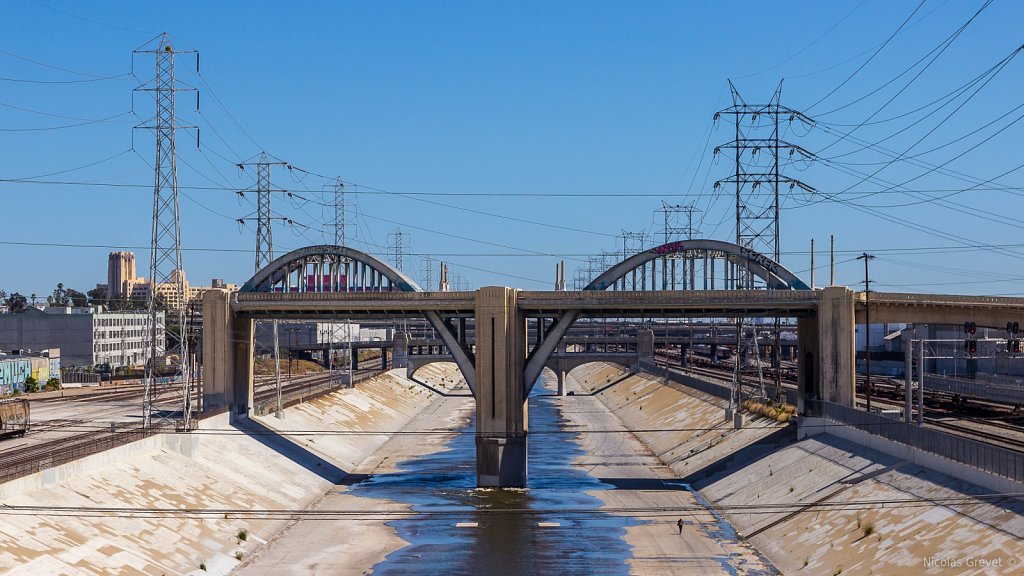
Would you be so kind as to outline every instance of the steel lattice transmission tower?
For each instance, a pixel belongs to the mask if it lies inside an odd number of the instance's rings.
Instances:
[[[258,162],[245,162],[237,164],[238,168],[243,170],[248,166],[256,165],[257,192],[255,272],[258,272],[273,261],[272,221],[274,220],[271,209],[271,193],[288,191],[281,189],[272,189],[271,167],[275,165],[290,167],[289,163],[271,157],[264,151],[259,154]],[[279,326],[276,318],[272,323],[273,351],[275,371],[276,405],[275,415],[279,418],[283,417],[282,390],[280,367]],[[239,218],[239,224],[253,218]],[[287,218],[276,218],[288,222],[292,221]],[[240,191],[239,195],[244,195],[244,191]]]
[[[768,104],[747,104],[730,80],[729,85],[734,105],[715,114],[716,121],[723,115],[734,116],[735,139],[714,149],[717,155],[724,149],[734,153],[734,175],[713,184],[716,189],[725,184],[733,184],[735,188],[736,218],[736,244],[770,256],[776,261],[780,261],[780,195],[785,187],[790,190],[798,187],[808,193],[816,193],[813,187],[781,173],[782,155],[786,154],[787,162],[792,162],[794,156],[799,155],[803,161],[813,161],[814,155],[801,147],[783,140],[781,134],[782,122],[800,122],[810,126],[814,122],[800,112],[781,105],[781,81]],[[752,281],[749,275],[741,272],[742,280],[749,285]],[[767,160],[759,161],[766,156]]]
[[[388,237],[391,260],[396,269],[400,271],[404,271],[404,256],[405,252],[404,239],[404,233],[401,228],[397,228],[388,234]]]
[[[273,158],[265,152],[260,152],[258,161],[239,163],[238,167],[243,170],[248,166],[256,166],[257,194],[256,233],[255,269],[256,273],[273,261],[272,220],[277,219],[290,222],[289,218],[275,218],[272,214],[271,207],[271,197],[273,193],[284,193],[288,190],[272,188],[271,168],[275,165],[290,167],[289,163]],[[253,219],[250,217],[238,219],[240,223]]]
[[[135,127],[154,131],[155,137],[155,157],[148,302],[149,324],[148,342],[145,348],[145,375],[143,397],[143,426],[150,427],[159,402],[178,400],[181,407],[179,426],[186,430],[191,428],[191,373],[187,316],[189,295],[186,291],[181,250],[180,218],[176,164],[175,133],[177,129],[190,129],[195,127],[177,124],[175,113],[175,93],[181,91],[195,91],[195,88],[177,88],[175,77],[175,54],[192,53],[199,54],[195,50],[177,51],[171,46],[168,35],[163,33],[154,49],[136,49],[132,55],[151,54],[155,61],[155,76],[153,82],[138,87],[135,91],[152,93],[155,103],[155,113],[152,120]],[[158,384],[158,374],[167,375],[168,370],[173,373],[168,385]],[[167,371],[160,371],[161,364],[166,364]],[[173,398],[176,390],[181,397]]]
[[[334,234],[334,245],[347,246],[347,201],[345,189],[342,179],[337,177],[334,185],[333,208],[333,219],[332,226]]]
[[[675,239],[692,240],[697,232],[693,223],[693,216],[700,211],[693,204],[681,205],[673,205],[662,200],[662,207],[656,211],[663,213],[663,243],[667,244]],[[694,287],[695,275],[695,264],[692,257],[685,254],[675,254],[662,257],[663,272],[662,277],[662,290],[675,290],[677,286],[677,280],[681,280],[681,286],[685,289]],[[681,261],[681,279],[677,274],[677,261]],[[684,223],[679,221],[685,217]]]
[[[718,154],[724,149],[732,151],[734,158],[734,175],[713,184],[716,189],[725,184],[733,184],[735,192],[735,220],[736,244],[762,254],[769,254],[778,263],[781,259],[780,232],[780,198],[784,187],[790,191],[798,187],[805,193],[816,193],[815,189],[799,180],[787,176],[782,173],[782,154],[786,155],[786,162],[802,161],[809,162],[814,161],[814,155],[802,147],[785,141],[781,134],[782,122],[799,122],[812,127],[813,121],[800,112],[781,105],[781,81],[768,104],[747,104],[731,81],[728,82],[733,101],[732,106],[715,114],[716,121],[723,115],[732,115],[736,135],[732,141],[715,148],[714,154]],[[736,326],[737,336],[733,398],[738,403],[741,397],[743,384],[740,366],[756,362],[758,366],[759,392],[764,390],[759,358],[750,359],[748,351],[757,349],[756,328],[752,333],[756,341],[743,343],[743,318],[738,318]],[[771,361],[775,369],[775,396],[781,396],[780,343],[781,322],[777,317],[774,322],[775,339]],[[749,271],[737,266],[732,275],[734,289],[754,289],[754,277]]]

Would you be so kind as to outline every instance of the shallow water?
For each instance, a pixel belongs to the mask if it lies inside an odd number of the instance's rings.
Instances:
[[[527,489],[476,489],[474,422],[470,422],[447,444],[445,450],[401,463],[397,473],[374,476],[352,487],[350,494],[408,503],[419,515],[389,523],[409,545],[395,552],[373,568],[374,574],[465,574],[482,575],[515,574],[604,575],[627,574],[631,547],[623,541],[626,527],[636,522],[633,518],[595,512],[602,502],[584,492],[612,488],[570,465],[583,451],[569,434],[538,434],[529,440],[529,477]],[[559,416],[555,396],[537,396],[529,398],[530,432],[557,431],[569,423]],[[456,523],[477,523],[477,527],[457,527]],[[556,522],[559,526],[543,526],[539,524]]]

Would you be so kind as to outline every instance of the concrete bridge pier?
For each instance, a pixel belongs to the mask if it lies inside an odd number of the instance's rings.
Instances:
[[[479,487],[525,487],[527,478],[527,410],[523,375],[526,353],[526,321],[517,308],[519,290],[502,287],[485,287],[478,290],[476,296],[476,348],[478,352],[475,367],[477,422],[477,481]]]
[[[409,368],[409,363],[408,352],[410,336],[405,332],[395,333],[393,338],[392,357],[392,361],[393,367],[397,369],[402,368]]]
[[[566,371],[560,367],[556,372],[557,386],[557,396],[566,396]]]
[[[203,412],[214,412],[226,409],[230,411],[231,421],[250,417],[253,404],[253,376],[254,320],[235,318],[231,311],[231,293],[223,289],[212,289],[205,292],[203,298],[203,385],[202,408]]]
[[[854,369],[855,349],[855,292],[844,286],[831,286],[818,291],[819,304],[815,316],[798,319],[798,413],[806,414],[805,399],[815,399],[847,406],[853,406],[855,395],[855,373]]]

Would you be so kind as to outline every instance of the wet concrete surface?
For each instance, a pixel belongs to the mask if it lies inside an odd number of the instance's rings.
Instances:
[[[631,547],[623,539],[627,527],[638,522],[633,518],[598,512],[601,501],[585,492],[613,488],[572,465],[584,453],[571,434],[555,433],[568,424],[559,414],[557,397],[536,395],[530,399],[529,481],[526,489],[476,489],[474,423],[470,422],[449,443],[445,450],[399,464],[400,472],[374,476],[352,487],[349,494],[406,503],[421,514],[389,523],[409,545],[388,555],[385,561],[373,567],[373,574],[560,574],[564,575],[627,574]]]

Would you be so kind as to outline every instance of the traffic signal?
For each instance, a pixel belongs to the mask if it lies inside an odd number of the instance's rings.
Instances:
[[[1013,354],[1017,354],[1021,353],[1021,340],[1017,339],[1011,339],[1010,342],[1009,349]]]
[[[967,323],[967,328],[968,326],[967,332],[972,335],[976,334],[976,323],[972,321]]]
[[[975,340],[969,340],[968,351],[969,355],[973,356],[976,355],[977,351],[977,341]]]
[[[1020,329],[1019,324],[1017,321],[1013,321],[1015,322],[1012,322],[1012,333],[1015,334],[1019,333]]]

